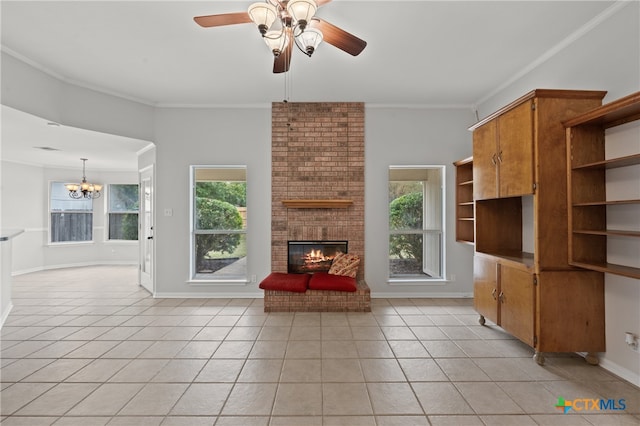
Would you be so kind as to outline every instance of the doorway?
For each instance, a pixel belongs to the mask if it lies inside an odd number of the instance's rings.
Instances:
[[[139,270],[140,272],[139,281],[141,286],[154,295],[155,291],[154,270],[154,239],[153,230],[154,220],[153,195],[154,183],[154,167],[150,166],[141,170],[139,174],[140,190],[140,254],[139,258],[140,266]]]

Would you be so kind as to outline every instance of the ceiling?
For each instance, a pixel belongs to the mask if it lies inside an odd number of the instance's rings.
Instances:
[[[2,148],[1,153],[2,159],[32,165],[82,169],[82,163],[81,158],[87,158],[86,168],[89,175],[91,170],[128,171],[138,171],[137,152],[148,146],[150,142],[60,125],[3,105],[1,110],[2,116]]]
[[[397,1],[335,0],[321,7],[316,15],[367,41],[368,45],[359,56],[353,57],[325,43],[309,58],[296,50],[292,59],[291,72],[284,74],[272,74],[272,58],[253,23],[213,28],[202,28],[194,23],[193,16],[244,11],[252,1],[13,1],[1,0],[1,36],[2,50],[68,82],[156,106],[230,106],[267,105],[274,101],[360,101],[369,104],[459,107],[476,105],[589,28],[589,24],[614,5],[615,1]],[[3,136],[3,158],[8,158],[5,145],[29,141],[5,141]]]

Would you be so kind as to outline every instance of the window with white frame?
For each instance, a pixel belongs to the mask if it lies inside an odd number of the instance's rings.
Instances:
[[[93,200],[89,198],[83,198],[75,199],[70,197],[64,183],[58,182],[52,182],[50,186],[50,198],[49,202],[50,222],[50,243],[57,243],[80,242],[89,242],[93,240]]]
[[[246,280],[247,275],[246,262],[247,249],[246,238],[247,231],[246,180],[246,166],[191,166],[192,189],[191,194],[192,225],[191,230],[191,275],[193,280]]]
[[[139,200],[139,189],[138,184],[110,184],[108,187],[108,193],[107,197],[108,201],[108,240],[138,240],[138,222]]]
[[[389,263],[390,279],[427,280],[444,278],[444,166],[392,166],[389,170]]]

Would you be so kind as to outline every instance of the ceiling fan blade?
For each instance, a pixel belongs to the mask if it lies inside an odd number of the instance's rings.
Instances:
[[[333,0],[316,0],[317,6],[319,7],[324,5],[332,1]]]
[[[252,22],[247,12],[237,12],[235,13],[220,14],[214,15],[200,16],[194,17],[194,21],[201,26],[206,28],[213,27],[237,24],[248,23]]]
[[[314,17],[311,22],[311,27],[320,30],[323,35],[323,41],[328,43],[354,56],[358,55],[363,51],[367,44],[367,42],[351,34],[328,22],[316,17]]]
[[[274,59],[273,73],[281,73],[288,72],[290,67],[291,58],[293,53],[293,45],[294,41],[291,33],[289,33],[289,41],[279,56]]]

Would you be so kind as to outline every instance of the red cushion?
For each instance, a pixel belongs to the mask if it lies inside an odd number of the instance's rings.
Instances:
[[[327,272],[315,272],[309,282],[309,289],[318,290],[328,290],[339,291],[354,292],[357,290],[356,279],[348,276],[328,274]]]
[[[273,272],[259,283],[259,288],[266,290],[286,291],[293,292],[304,292],[307,290],[310,277],[310,274],[291,274],[285,273]]]

